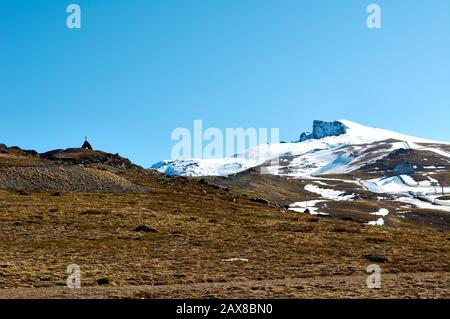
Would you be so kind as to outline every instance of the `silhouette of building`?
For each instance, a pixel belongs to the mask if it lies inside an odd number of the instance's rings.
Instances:
[[[86,136],[85,139],[85,140],[82,146],[80,147],[83,149],[93,150],[93,149],[90,143],[88,141]]]

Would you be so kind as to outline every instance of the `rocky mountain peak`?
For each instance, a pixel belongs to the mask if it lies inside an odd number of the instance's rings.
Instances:
[[[301,134],[299,141],[300,142],[313,139],[320,139],[325,137],[334,136],[344,135],[347,131],[347,127],[339,121],[328,122],[317,120],[313,121],[313,133],[305,132]]]

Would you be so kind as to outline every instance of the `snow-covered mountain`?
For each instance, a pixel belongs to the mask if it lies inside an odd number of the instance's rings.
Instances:
[[[326,174],[340,174],[354,171],[363,166],[374,162],[399,149],[407,149],[428,151],[450,159],[448,148],[449,143],[434,141],[402,134],[389,130],[364,126],[347,120],[340,120],[332,122],[314,121],[312,133],[302,133],[298,142],[260,145],[229,158],[211,159],[167,160],[154,164],[152,168],[169,175],[194,176],[225,176],[241,172],[250,168],[261,166],[265,168],[264,173],[292,177],[305,177],[318,176]]]

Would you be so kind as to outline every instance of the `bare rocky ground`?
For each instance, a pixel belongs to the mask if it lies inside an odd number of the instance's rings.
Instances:
[[[23,184],[0,184],[0,267],[0,298],[268,298],[450,298],[450,236],[448,228],[438,224],[409,221],[391,215],[388,227],[371,227],[356,219],[354,215],[368,205],[381,205],[370,196],[354,202],[350,214],[354,218],[341,218],[345,213],[346,207],[335,207],[342,215],[317,217],[286,210],[282,203],[271,199],[267,188],[279,193],[289,201],[289,196],[297,196],[294,200],[313,199],[314,195],[304,191],[304,183],[300,181],[290,182],[284,189],[278,180],[261,181],[255,177],[243,184],[242,180],[225,185],[217,181],[167,177],[129,164],[126,160],[114,155],[81,152],[57,153],[45,158],[18,150],[4,148],[0,158],[0,168],[15,171],[28,168]],[[374,290],[366,288],[366,267],[378,263],[382,270],[382,289]],[[80,265],[82,289],[72,290],[66,287],[67,265]],[[106,175],[107,179],[76,176],[82,181],[76,184],[64,179],[67,170],[92,171],[95,176]],[[52,177],[39,174],[44,167]],[[122,189],[125,182],[133,191]],[[265,183],[272,184],[271,188],[262,187]]]
[[[366,275],[344,276],[325,276],[268,280],[227,282],[223,283],[204,283],[164,285],[157,286],[152,285],[94,287],[71,289],[64,287],[34,288],[17,288],[0,290],[0,298],[12,298],[35,299],[41,298],[62,299],[80,299],[84,298],[95,299],[113,298],[142,299],[162,299],[169,298],[173,299],[198,298],[238,298],[251,299],[255,298],[312,299],[341,298],[352,299],[367,298],[376,299],[399,298],[409,299],[440,298],[445,299],[449,298],[449,273],[402,273],[382,275],[381,287],[377,289],[368,289],[365,283]]]

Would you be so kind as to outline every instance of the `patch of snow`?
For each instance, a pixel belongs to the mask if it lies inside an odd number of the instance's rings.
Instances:
[[[426,177],[431,181],[429,182],[435,183],[439,183],[439,181],[429,176]]]
[[[368,225],[375,226],[384,226],[385,221],[384,221],[383,217],[387,216],[389,213],[390,212],[386,209],[382,208],[377,212],[371,213],[371,215],[379,216],[383,216],[378,219],[379,220],[373,221],[368,222]]]
[[[421,209],[440,210],[450,212],[450,207],[448,206],[435,205],[431,203],[423,201],[419,199],[410,197],[401,197],[396,200],[405,203],[411,204]]]
[[[434,194],[440,190],[437,187],[431,186],[431,183],[427,181],[426,183],[418,183],[413,179],[406,175],[402,175],[401,177],[397,176],[361,181],[361,184],[365,187],[370,191],[374,193],[405,194],[409,193],[422,194]]]
[[[389,214],[389,210],[383,208],[381,209],[377,212],[373,213],[371,213],[371,215],[382,216],[384,217],[388,215]]]
[[[317,194],[326,199],[340,201],[346,200],[350,200],[355,196],[353,195],[345,195],[344,197],[345,192],[341,191],[338,191],[330,189],[324,189],[317,186],[316,185],[308,184],[303,188],[307,191]]]
[[[401,175],[401,178],[406,185],[414,187],[418,185],[418,182],[414,180],[411,176],[407,175]]]
[[[376,221],[372,221],[368,222],[368,225],[375,226],[384,226],[384,219],[382,218],[380,218]]]
[[[225,259],[221,261],[228,262],[247,262],[250,260],[243,258],[231,258],[229,259]]]
[[[323,200],[311,200],[313,201],[297,202],[296,202],[290,205],[289,210],[296,211],[294,212],[304,213],[308,208],[310,216],[311,215],[330,215],[327,213],[319,212],[317,207],[315,207],[315,206],[320,203],[325,201]]]
[[[328,189],[319,188],[317,185],[307,184],[304,189],[311,192],[319,195],[326,200],[315,200],[300,202],[296,202],[290,205],[289,210],[304,213],[308,208],[310,215],[330,215],[327,213],[319,212],[317,207],[314,207],[318,204],[327,200],[346,201],[351,200],[355,195],[344,195],[345,192]]]

